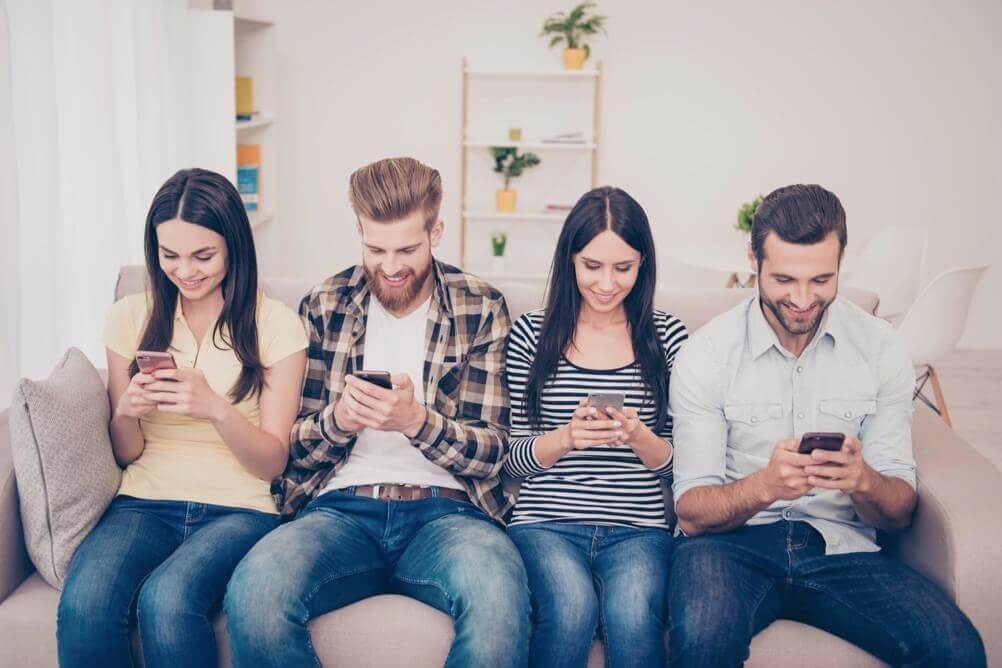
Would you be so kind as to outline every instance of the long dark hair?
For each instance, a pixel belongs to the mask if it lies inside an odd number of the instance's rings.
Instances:
[[[166,351],[173,337],[174,320],[179,290],[160,267],[157,227],[160,223],[179,218],[185,222],[205,227],[224,237],[228,257],[226,274],[221,284],[224,304],[212,332],[212,343],[220,349],[224,346],[233,350],[243,366],[240,376],[228,393],[234,404],[260,392],[264,384],[264,368],[260,358],[256,320],[258,283],[256,253],[249,220],[238,192],[226,178],[212,171],[194,168],[181,170],[168,179],[155,195],[147,216],[144,241],[146,264],[152,296],[152,303],[148,320],[139,345],[140,350]],[[138,364],[134,360],[130,367],[130,376],[138,373]]]
[[[626,191],[608,186],[594,189],[582,196],[567,217],[558,239],[551,268],[544,318],[535,355],[529,371],[525,410],[533,429],[540,429],[542,393],[568,347],[572,344],[582,301],[577,285],[573,257],[604,230],[610,230],[639,252],[641,257],[637,280],[624,302],[634,355],[647,391],[647,396],[656,408],[658,431],[663,427],[667,416],[667,370],[663,347],[654,323],[654,297],[656,286],[656,263],[654,242],[647,217],[641,206]]]

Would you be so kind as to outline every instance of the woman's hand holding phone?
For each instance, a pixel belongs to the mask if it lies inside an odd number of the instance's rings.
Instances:
[[[637,410],[630,408],[625,408],[621,411],[611,406],[605,409],[608,415],[614,420],[622,424],[622,436],[609,444],[616,445],[629,445],[645,430],[651,431],[640,421]]]
[[[572,417],[571,422],[564,426],[566,449],[583,449],[605,444],[613,444],[624,436],[623,422],[601,414],[600,409],[587,406],[587,399],[583,399],[579,404]]]
[[[146,388],[148,398],[156,403],[159,411],[184,415],[198,419],[206,419],[217,423],[223,420],[230,405],[228,398],[221,396],[210,387],[202,370],[193,368],[159,369],[153,373],[154,382],[150,383]]]
[[[148,386],[155,381],[154,377],[145,373],[137,373],[131,379],[128,386],[119,399],[114,415],[136,419],[144,417],[157,408],[157,404],[149,398]]]

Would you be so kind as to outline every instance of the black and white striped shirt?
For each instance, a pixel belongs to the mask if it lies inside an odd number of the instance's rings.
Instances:
[[[618,369],[597,370],[581,368],[562,357],[555,373],[545,386],[541,399],[541,430],[533,430],[529,423],[525,401],[529,368],[535,356],[544,312],[537,310],[523,314],[514,325],[509,336],[506,355],[506,370],[511,399],[511,428],[510,451],[504,468],[510,476],[524,477],[510,524],[553,521],[668,528],[661,483],[672,476],[672,458],[656,470],[648,469],[630,447],[605,445],[571,451],[549,468],[543,467],[534,454],[535,438],[569,422],[580,401],[593,391],[620,392],[625,395],[625,407],[636,409],[643,423],[653,430],[657,421],[656,409],[647,395],[637,362]],[[655,310],[654,319],[669,371],[678,350],[687,337],[685,326],[678,318]],[[672,424],[669,415],[659,436],[670,439]]]

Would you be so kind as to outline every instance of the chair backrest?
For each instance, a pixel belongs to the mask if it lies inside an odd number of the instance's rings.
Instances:
[[[864,288],[877,293],[880,301],[876,315],[890,319],[900,318],[909,308],[919,291],[921,280],[921,275],[928,235],[926,230],[913,227],[886,227],[879,230],[866,246],[851,273],[846,280],[847,285]]]
[[[945,354],[954,348],[962,333],[966,322],[973,294],[987,266],[976,266],[945,271],[931,281],[919,295],[905,315],[898,328],[906,343],[916,366],[933,364]]]

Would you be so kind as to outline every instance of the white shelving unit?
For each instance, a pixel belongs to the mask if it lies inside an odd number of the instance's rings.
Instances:
[[[600,121],[601,63],[591,69],[573,70],[490,69],[470,67],[465,58],[462,63],[462,96],[460,265],[487,279],[545,280],[546,274],[537,268],[550,266],[553,246],[567,212],[545,212],[545,204],[572,205],[580,195],[597,184]],[[539,154],[542,164],[525,171],[511,186],[520,192],[515,213],[493,211],[494,187],[501,188],[488,151],[489,147],[514,147]],[[499,276],[490,259],[489,236],[494,231],[504,231],[509,239],[505,258],[518,259]],[[583,142],[549,141],[542,139],[569,132],[582,132]],[[507,128],[520,127],[523,137],[517,141],[508,140]],[[538,192],[523,192],[523,185],[532,182]]]
[[[247,212],[251,225],[255,230],[275,219],[278,213],[279,199],[278,152],[278,133],[276,111],[278,106],[275,22],[259,12],[259,7],[237,2],[233,9],[234,53],[234,75],[229,84],[235,86],[235,76],[248,76],[253,78],[255,107],[257,112],[251,120],[233,121],[235,141],[234,147],[239,144],[256,144],[261,146],[260,182],[259,187],[260,202],[258,210]]]

